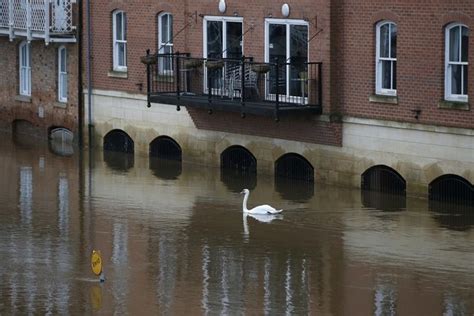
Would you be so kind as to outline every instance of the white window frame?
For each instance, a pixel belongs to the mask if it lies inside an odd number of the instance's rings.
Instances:
[[[125,12],[121,10],[113,12],[113,70],[118,71],[127,72],[127,42],[126,38],[127,28],[127,16]],[[122,24],[122,38],[117,38],[117,19],[120,14],[122,21],[121,26]],[[119,64],[119,47],[123,45],[124,55],[124,64]]]
[[[391,39],[392,27],[393,25],[397,26],[397,38],[398,36],[398,27],[396,23],[392,21],[388,20],[380,21],[376,26],[376,94],[381,95],[397,96],[397,89],[387,89],[382,87],[383,76],[382,69],[382,65],[384,61],[390,61],[391,67],[391,87],[393,87],[394,76],[397,76],[393,69],[393,65],[397,63],[397,58],[391,57]],[[388,51],[390,57],[380,57],[381,45],[381,27],[387,24],[389,25],[389,44]],[[397,39],[397,47],[398,45],[398,37]]]
[[[468,102],[468,91],[465,91],[465,94],[452,94],[452,65],[469,66],[469,61],[465,62],[461,61],[461,49],[462,41],[460,38],[459,45],[460,45],[459,50],[459,61],[455,62],[450,61],[450,31],[454,28],[458,27],[461,28],[460,33],[461,38],[462,36],[462,27],[467,28],[469,33],[469,28],[465,25],[461,23],[452,23],[447,25],[445,29],[445,100],[459,102]],[[462,69],[461,76],[461,86],[464,81],[464,69]],[[468,84],[469,87],[469,81]]]
[[[270,46],[269,37],[270,33],[269,28],[270,24],[282,24],[286,26],[286,55],[287,61],[291,53],[291,49],[290,45],[291,37],[290,27],[293,25],[307,26],[308,35],[307,41],[309,41],[309,32],[310,30],[308,22],[304,20],[292,19],[284,19],[266,18],[265,21],[265,40],[264,59],[266,63],[270,63],[269,57],[270,53]],[[292,99],[299,103],[301,102],[306,103],[308,98],[303,98],[298,96],[294,96],[290,95],[290,70],[290,65],[287,65],[286,74],[286,94],[279,96],[279,102],[285,102]],[[268,100],[276,101],[276,95],[270,93],[270,88],[265,84],[265,94]],[[307,47],[307,60],[309,60],[310,52],[310,46],[308,42]],[[267,73],[266,76],[270,76]],[[267,82],[269,80],[264,80]]]
[[[168,47],[170,51],[169,53],[172,54],[173,52],[173,35],[172,28],[174,19],[172,14],[168,12],[161,12],[158,17],[158,54],[166,54],[166,47]],[[169,59],[170,67],[172,69],[164,69],[165,62],[164,57],[159,59],[159,66],[160,74],[173,75],[173,59],[171,58]],[[168,15],[168,23],[167,27],[168,33],[167,35],[170,41],[163,41],[163,17]],[[169,21],[171,16],[171,22]]]
[[[19,46],[19,94],[26,96],[31,96],[31,45],[27,41],[23,41]],[[25,49],[26,58],[23,60],[22,56]]]
[[[67,50],[65,46],[60,46],[58,49],[58,101],[61,102],[67,102],[68,98],[67,99],[68,93],[68,80],[67,63],[68,59],[67,54]],[[64,51],[64,60],[63,62],[62,51]],[[64,63],[65,67],[66,68],[62,69],[62,65]]]

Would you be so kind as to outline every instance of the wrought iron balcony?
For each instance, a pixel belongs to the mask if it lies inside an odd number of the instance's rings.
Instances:
[[[77,0],[0,0],[0,35],[4,34],[9,36],[11,40],[17,37],[24,37],[29,41],[36,39],[44,39],[46,43],[53,42],[75,42],[75,28],[73,25],[73,5]]]
[[[278,120],[281,115],[292,114],[322,114],[322,63],[318,62],[268,63],[256,62],[251,58],[243,57],[239,59],[217,59],[195,58],[191,57],[187,54],[148,54],[141,59],[147,67],[147,85],[148,107],[152,102],[176,105],[178,110],[182,106],[204,108],[211,113],[215,110],[240,112],[244,118],[246,114],[273,116]]]

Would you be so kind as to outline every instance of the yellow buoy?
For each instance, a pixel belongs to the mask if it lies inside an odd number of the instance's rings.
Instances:
[[[101,255],[100,251],[93,250],[92,252],[91,259],[91,267],[94,274],[98,276],[101,274],[102,270],[102,262]]]

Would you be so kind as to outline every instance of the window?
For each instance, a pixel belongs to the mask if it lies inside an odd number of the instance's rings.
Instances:
[[[67,51],[65,47],[61,46],[58,50],[58,100],[61,102],[67,102],[68,89],[68,85],[67,62]]]
[[[299,100],[298,102],[305,103],[307,98],[307,91],[304,86],[304,78],[307,78],[308,46],[308,22],[301,20],[292,20],[266,19],[265,24],[265,62],[279,63],[278,76],[275,67],[272,67],[268,75],[267,85],[266,90],[267,98],[272,100],[276,99],[277,92],[282,101]]]
[[[20,95],[31,96],[31,51],[30,45],[26,42],[22,42],[19,47],[19,74],[20,92],[19,90]]]
[[[467,102],[468,100],[468,54],[469,30],[466,26],[459,24],[452,24],[446,27],[445,58],[445,100]]]
[[[113,13],[113,69],[117,71],[127,71],[126,56],[126,47],[127,43],[126,36],[126,13],[122,11],[118,11]]]
[[[173,16],[168,13],[163,13],[158,16],[158,50],[159,54],[173,54]],[[173,68],[172,59],[170,56],[159,57],[159,67],[161,74],[172,73]]]
[[[376,25],[376,93],[384,95],[397,95],[397,84],[396,67],[397,61],[396,57],[397,43],[397,26],[392,22],[382,21]]]

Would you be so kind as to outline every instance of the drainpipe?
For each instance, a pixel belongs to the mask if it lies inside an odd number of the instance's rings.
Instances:
[[[83,25],[83,7],[81,2],[78,6],[78,24],[76,36],[77,40],[78,62],[78,70],[77,68],[78,74],[78,120],[79,148],[82,148],[83,144],[83,129],[84,119],[83,115],[84,111],[83,92],[83,75],[82,73],[83,69],[82,65],[83,61],[82,60],[83,56],[82,51],[83,47],[82,43]]]
[[[86,4],[87,26],[87,50],[86,55],[87,75],[88,97],[88,126],[89,146],[91,149],[92,145],[92,132],[93,128],[92,119],[92,105],[91,107],[92,101],[92,94],[91,96],[92,91],[91,68],[91,58],[92,50],[91,46],[92,42],[91,33],[91,17],[90,0],[86,0]]]

